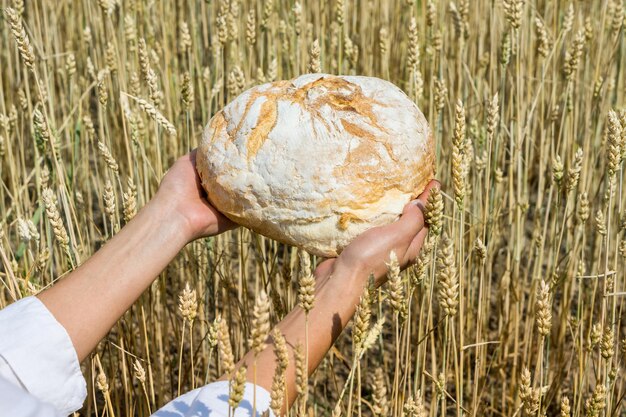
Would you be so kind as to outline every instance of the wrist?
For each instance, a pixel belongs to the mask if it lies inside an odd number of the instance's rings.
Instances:
[[[181,211],[178,203],[170,198],[164,197],[159,193],[157,192],[153,199],[146,205],[146,209],[152,212],[156,218],[161,224],[165,222],[175,230],[177,231],[177,235],[184,239],[185,244],[195,239],[195,230],[193,229],[191,220]]]
[[[333,282],[338,284],[341,288],[353,290],[361,294],[363,289],[368,285],[369,275],[366,271],[363,265],[348,264],[343,262],[341,258],[337,258],[330,269],[329,278],[331,277]]]
[[[343,259],[340,255],[333,266],[337,270],[333,273],[346,277],[351,281],[352,285],[365,286],[369,285],[371,280],[373,280],[373,285],[377,288],[384,284],[386,281],[386,271],[380,271],[373,265],[365,261],[350,259]]]

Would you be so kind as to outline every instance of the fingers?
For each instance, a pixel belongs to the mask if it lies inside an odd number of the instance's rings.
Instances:
[[[417,199],[413,200],[406,205],[403,211],[401,218],[395,223],[401,225],[404,236],[408,236],[408,240],[399,239],[400,242],[404,241],[406,245],[405,262],[413,263],[418,256],[428,231],[427,225],[424,220],[424,213],[427,201],[431,190],[440,186],[439,182],[435,180],[431,180],[427,185],[423,192],[419,195]]]
[[[185,162],[189,161],[195,166],[196,159],[197,153],[197,148],[194,148],[189,152],[179,157],[178,158],[176,162]]]
[[[429,228],[425,227],[415,236],[406,252],[405,258],[405,262],[409,264],[413,264],[416,260],[422,248],[424,242],[428,233],[428,229]]]
[[[392,224],[390,228],[392,233],[397,233],[399,238],[403,237],[409,241],[424,227],[424,217],[422,209],[420,206],[424,204],[422,201],[414,200],[405,206],[402,214],[399,220]]]
[[[191,162],[194,167],[196,164],[197,148],[194,148],[193,150],[181,157],[182,160]]]
[[[333,265],[336,260],[336,258],[328,258],[330,259],[326,259],[319,263],[315,271],[315,275],[318,276],[325,276],[330,275],[330,271],[332,270]]]
[[[417,199],[411,201],[404,207],[402,215],[398,222],[407,233],[413,233],[413,235],[417,234],[424,226],[424,212],[430,191],[434,188],[439,188],[439,182],[435,180],[431,180],[427,185],[423,192],[419,195]]]
[[[431,180],[426,186],[423,192],[418,196],[418,200],[420,200],[424,202],[424,204],[427,200],[431,190],[434,188],[440,188],[440,183],[436,180]]]

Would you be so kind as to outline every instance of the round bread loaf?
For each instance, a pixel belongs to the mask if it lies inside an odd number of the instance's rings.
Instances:
[[[422,192],[434,173],[434,143],[427,121],[416,105],[396,85],[374,77],[307,74],[291,80],[263,84],[247,90],[214,115],[204,131],[197,155],[197,168],[210,202],[230,219],[263,235],[301,248],[315,255],[326,257],[337,256],[354,237],[370,228],[391,223],[399,217],[405,204]]]

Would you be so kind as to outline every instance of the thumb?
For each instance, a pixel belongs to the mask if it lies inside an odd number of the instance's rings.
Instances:
[[[424,190],[417,199],[412,200],[404,206],[400,219],[395,223],[391,225],[396,229],[394,232],[403,234],[406,233],[411,239],[423,229],[425,225],[424,216],[426,203],[432,189],[440,186],[439,182],[435,180],[431,180],[426,186]]]
[[[394,232],[400,235],[405,235],[412,239],[424,226],[424,219],[423,212],[424,204],[420,199],[415,199],[406,204],[400,218],[396,222],[391,225]]]

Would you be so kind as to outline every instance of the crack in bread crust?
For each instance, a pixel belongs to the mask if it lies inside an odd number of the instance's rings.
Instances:
[[[247,100],[244,111],[235,129],[228,132],[229,136],[234,139],[241,130],[246,119],[254,103],[260,98],[264,98],[256,125],[248,136],[247,145],[247,158],[249,162],[253,159],[275,126],[278,115],[278,101],[282,100],[302,106],[306,110],[312,115],[312,123],[314,120],[321,121],[328,130],[330,127],[319,111],[322,106],[327,105],[335,112],[342,112],[355,113],[368,119],[370,125],[381,131],[386,132],[385,128],[379,124],[372,105],[384,106],[385,105],[365,95],[360,86],[336,76],[323,76],[317,80],[298,88],[294,86],[292,81],[280,81],[273,83],[267,90],[252,89]],[[326,89],[325,93],[313,99],[309,98],[309,92],[317,88]],[[350,124],[354,132],[355,124]]]

